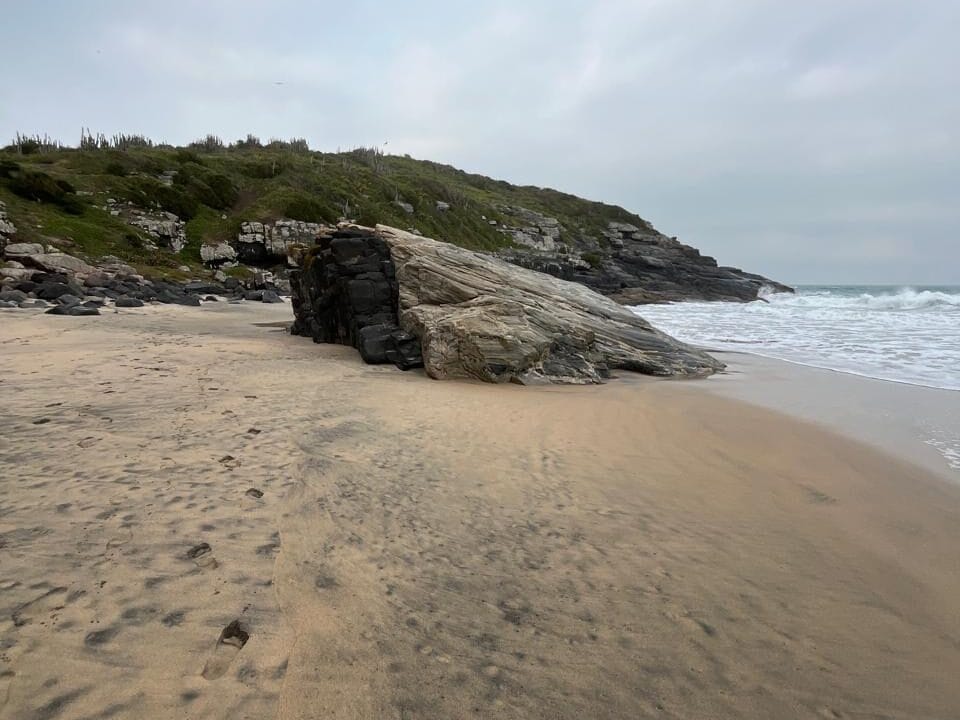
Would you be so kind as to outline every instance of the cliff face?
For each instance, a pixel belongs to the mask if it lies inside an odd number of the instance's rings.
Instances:
[[[512,265],[503,260],[385,226],[372,229],[353,226],[332,232],[306,253],[303,268],[292,277],[296,321],[291,331],[319,341],[354,345],[367,362],[392,362],[404,368],[422,364],[431,378],[474,378],[490,382],[599,384],[616,368],[664,376],[701,376],[723,368],[722,363],[662,333],[625,308],[578,283],[568,282]]]
[[[792,292],[792,288],[759,275],[748,273],[736,268],[719,266],[714,258],[702,255],[699,251],[659,232],[647,223],[641,225],[611,221],[599,239],[569,231],[554,219],[526,211],[524,215],[531,223],[523,227],[506,229],[518,246],[498,253],[509,262],[563,279],[581,283],[621,303],[629,305],[685,300],[734,301],[746,302],[756,300],[760,289],[765,287],[777,292]]]

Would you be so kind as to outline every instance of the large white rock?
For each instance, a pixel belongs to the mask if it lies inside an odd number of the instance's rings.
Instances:
[[[223,242],[215,244],[201,246],[201,258],[204,263],[220,263],[234,261],[237,257],[237,252],[229,243]]]
[[[37,254],[31,255],[26,259],[30,264],[47,272],[54,272],[83,277],[95,272],[96,269],[78,258],[62,253],[55,253],[51,254]]]
[[[4,253],[7,258],[20,258],[35,255],[39,255],[44,253],[44,248],[41,244],[35,243],[11,243],[4,248]]]
[[[377,235],[388,245],[399,285],[399,325],[420,339],[425,370],[433,378],[473,377],[489,381],[588,383],[600,382],[608,369],[626,369],[657,375],[703,376],[724,367],[719,361],[661,332],[631,311],[584,286],[525,269],[485,255],[385,226],[376,226]]]

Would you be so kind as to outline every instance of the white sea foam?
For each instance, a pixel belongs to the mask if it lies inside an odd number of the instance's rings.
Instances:
[[[761,293],[766,302],[740,303],[682,303],[638,306],[633,310],[658,327],[680,339],[710,349],[740,351],[878,379],[960,391],[960,287],[910,288],[845,287],[803,287],[795,294]],[[951,466],[960,467],[960,427],[930,429],[928,444],[938,449]]]

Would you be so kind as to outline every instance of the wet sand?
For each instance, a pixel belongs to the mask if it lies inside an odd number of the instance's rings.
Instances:
[[[289,306],[148,307],[92,318],[58,318],[15,311],[0,313],[0,718],[812,718],[952,718],[960,703],[960,490],[927,471],[825,430],[679,382],[628,376],[602,387],[527,388],[430,381],[420,374],[362,365],[355,351],[288,336],[271,324],[288,318]]]

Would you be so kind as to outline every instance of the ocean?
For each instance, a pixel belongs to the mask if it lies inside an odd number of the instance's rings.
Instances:
[[[764,301],[744,304],[694,302],[639,306],[632,309],[657,327],[682,340],[709,349],[746,352],[810,366],[892,382],[912,384],[957,392],[957,402],[960,407],[960,286],[849,286],[799,286],[795,294],[763,294]],[[933,428],[927,441],[941,452],[952,467],[960,468],[960,427]]]

